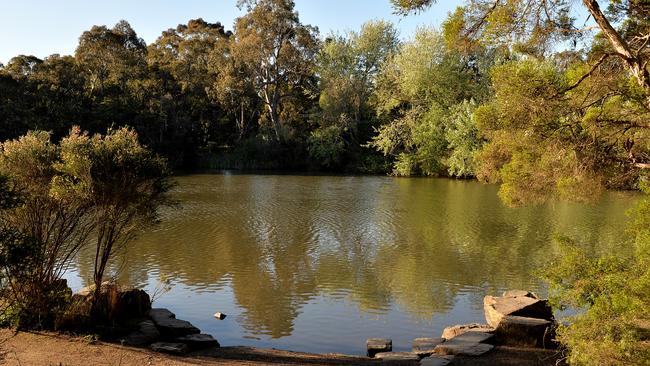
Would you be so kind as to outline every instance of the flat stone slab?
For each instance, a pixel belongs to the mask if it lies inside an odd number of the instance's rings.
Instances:
[[[452,339],[462,334],[469,332],[480,332],[489,333],[494,331],[494,328],[486,324],[473,323],[471,324],[457,325],[445,328],[442,334],[442,338],[447,340]]]
[[[156,342],[158,343],[153,343],[150,347],[153,351],[157,352],[173,354],[180,355],[184,354],[188,352],[188,347],[185,343],[181,343]]]
[[[142,346],[150,344],[158,340],[161,335],[152,320],[147,320],[139,323],[138,326],[138,330],[131,333],[121,340],[121,344],[129,346]]]
[[[384,361],[419,361],[420,357],[416,354],[409,352],[380,352],[375,355],[375,358],[380,359]]]
[[[484,299],[484,311],[486,320],[489,325],[496,328],[503,317],[509,315],[552,320],[553,318],[553,313],[548,301],[525,296],[500,297],[486,296]]]
[[[392,352],[392,340],[384,338],[370,338],[366,340],[366,345],[367,353],[368,357],[374,357],[377,353],[382,352]]]
[[[485,332],[466,332],[451,339],[449,342],[454,341],[458,342],[473,343],[482,343],[494,338],[494,334]]]
[[[553,340],[555,327],[553,322],[548,320],[524,317],[516,316],[504,316],[495,331],[495,333],[500,343],[508,345],[512,345],[528,347],[532,347],[549,348],[554,346]]]
[[[488,352],[494,348],[495,346],[483,343],[460,342],[456,342],[452,340],[439,345],[435,349],[436,354],[443,355],[451,355],[474,356],[479,356],[484,354]]]
[[[175,338],[173,342],[183,343],[187,345],[191,350],[197,350],[214,347],[220,347],[219,343],[212,335],[208,334],[191,334],[186,336]]]
[[[442,338],[416,338],[413,342],[412,348],[412,352],[421,356],[433,354],[436,346],[444,342],[446,340]]]
[[[176,319],[174,314],[170,311],[166,309],[150,309],[149,315],[152,320],[164,338],[173,338],[180,337],[192,334],[197,334],[201,331],[189,322],[184,320]]]
[[[453,360],[455,356],[438,356],[434,355],[434,356],[424,358],[420,360],[420,366],[446,366],[450,364]]]
[[[151,319],[155,322],[161,321],[167,319],[176,317],[174,313],[173,313],[167,309],[163,308],[151,308],[148,314]]]

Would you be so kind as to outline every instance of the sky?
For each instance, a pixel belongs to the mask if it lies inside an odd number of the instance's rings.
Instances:
[[[235,18],[244,14],[236,6],[236,0],[29,0],[0,0],[0,62],[5,63],[18,54],[32,55],[42,58],[54,53],[65,55],[74,53],[79,36],[94,25],[106,25],[111,27],[121,19],[127,20],[138,34],[148,44],[154,42],[162,31],[193,19],[201,17],[208,22],[220,22],[232,30]],[[394,22],[403,39],[408,39],[417,27],[423,25],[439,26],[449,12],[462,3],[462,0],[451,0],[441,1],[429,10],[417,15],[402,17],[394,15],[389,0],[295,0],[297,10],[303,23],[317,26],[323,36],[333,31],[357,30],[364,22],[374,19],[385,19]]]

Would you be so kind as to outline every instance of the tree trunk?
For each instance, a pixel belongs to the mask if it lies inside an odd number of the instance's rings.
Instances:
[[[650,77],[644,61],[639,55],[634,53],[630,47],[621,36],[614,28],[602,12],[596,0],[583,0],[583,3],[591,14],[601,30],[607,38],[617,54],[624,60],[632,75],[644,90],[646,94],[646,103],[650,108]]]
[[[275,90],[270,98],[267,91],[264,92],[265,100],[266,104],[269,111],[269,114],[274,131],[278,142],[284,142],[284,136],[282,132],[282,126],[278,110],[279,108],[279,99]]]

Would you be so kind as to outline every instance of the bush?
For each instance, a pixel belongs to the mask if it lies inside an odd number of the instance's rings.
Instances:
[[[51,142],[49,132],[31,132],[19,139],[5,142],[0,145],[0,282],[0,293],[4,310],[2,318],[3,322],[23,328],[52,328],[60,315],[70,314],[65,308],[70,304],[71,292],[62,276],[82,247],[91,243],[97,245],[93,281],[99,286],[114,251],[128,244],[138,230],[155,221],[158,207],[171,202],[165,196],[170,186],[166,162],[138,143],[136,133],[127,128],[109,130],[107,134],[90,136],[76,128],[58,145]]]
[[[559,238],[558,241],[563,248],[563,257],[549,265],[545,275],[550,284],[550,290],[553,302],[559,308],[569,307],[578,310],[578,314],[567,319],[567,323],[561,326],[558,331],[559,340],[569,350],[568,361],[575,365],[650,365],[650,195],[644,198],[632,211],[631,231],[634,237],[634,254],[630,257],[612,255],[593,259],[583,250],[577,248],[572,241],[566,238]]]

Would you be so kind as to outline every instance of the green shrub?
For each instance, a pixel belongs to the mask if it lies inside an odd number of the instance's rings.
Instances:
[[[630,230],[634,237],[634,250],[632,256],[612,255],[593,258],[585,251],[576,247],[572,241],[566,238],[559,238],[558,243],[563,247],[562,258],[554,261],[548,266],[545,275],[550,284],[550,290],[553,303],[560,308],[570,307],[578,311],[577,315],[570,316],[565,324],[561,325],[558,331],[559,341],[568,348],[568,363],[575,365],[650,365],[650,195],[647,195],[631,212],[632,222]]]

